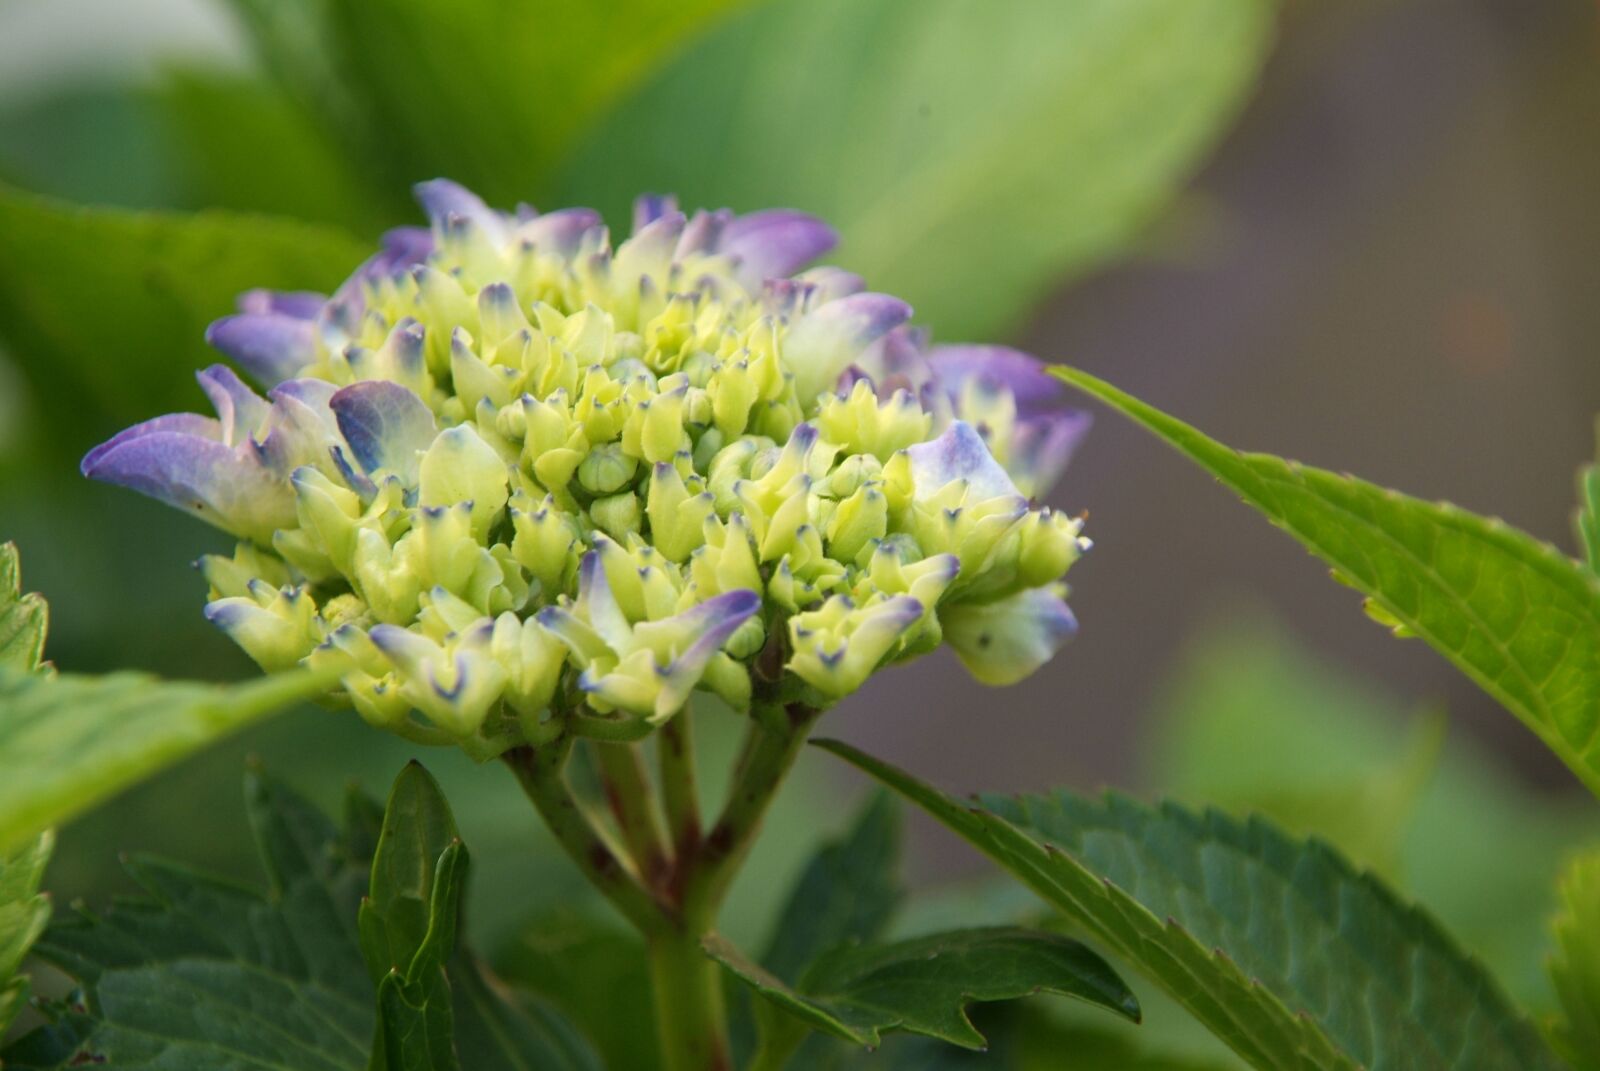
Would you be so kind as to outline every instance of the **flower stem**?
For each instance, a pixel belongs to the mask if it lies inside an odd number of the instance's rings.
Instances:
[[[694,746],[693,724],[690,707],[686,707],[659,729],[658,759],[667,826],[675,857],[681,860],[688,860],[697,854],[700,845],[701,831]]]
[[[732,1064],[727,1034],[721,966],[705,954],[700,945],[701,932],[710,928],[710,921],[685,919],[681,925],[663,929],[650,936],[647,942],[663,1071],[731,1071]]]
[[[595,748],[607,798],[625,844],[646,886],[653,889],[658,887],[671,865],[660,807],[648,778],[637,745],[629,743],[597,743]]]
[[[564,768],[574,742],[569,735],[537,748],[523,746],[507,751],[503,757],[558,842],[593,885],[636,927],[647,933],[661,926],[663,915],[660,905],[597,833],[565,781]]]
[[[799,753],[819,711],[802,705],[792,704],[751,719],[745,747],[735,771],[723,812],[706,836],[700,854],[684,879],[681,909],[685,917],[702,917],[712,922],[741,864],[748,854],[766,812]]]

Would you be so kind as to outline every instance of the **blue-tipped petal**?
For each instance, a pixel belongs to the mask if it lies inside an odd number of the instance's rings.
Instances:
[[[777,209],[753,213],[734,219],[723,228],[718,251],[738,260],[736,276],[747,289],[755,292],[768,278],[787,277],[837,246],[837,234],[827,224],[813,216],[793,210]]]
[[[234,445],[246,438],[262,425],[269,411],[268,403],[258,395],[225,365],[216,364],[198,373],[196,377],[202,389],[214,407],[221,425],[221,439],[229,445]]]
[[[399,384],[380,379],[355,383],[336,392],[329,402],[341,433],[359,464],[368,474],[384,468],[397,473],[409,487],[417,482],[420,451],[425,451],[439,433],[434,415],[417,395]]]
[[[1049,374],[1047,364],[1030,355],[1004,346],[977,345],[935,347],[926,358],[951,396],[959,396],[968,381],[975,377],[1011,392],[1020,414],[1033,415],[1053,407],[1065,393],[1064,384]]]
[[[680,238],[676,253],[679,258],[698,253],[714,253],[719,249],[723,234],[735,218],[730,209],[720,209],[712,211],[699,210],[691,217]]]
[[[754,590],[738,589],[714,597],[678,615],[673,619],[685,625],[690,634],[698,634],[698,638],[673,661],[673,666],[688,669],[697,677],[709,660],[743,624],[760,610],[763,600]]]
[[[673,194],[643,194],[636,198],[633,204],[633,220],[632,233],[636,235],[648,225],[661,218],[678,210],[678,200]]]
[[[920,499],[935,495],[954,480],[966,480],[968,487],[968,502],[979,502],[1002,496],[1022,497],[1003,467],[996,461],[975,429],[965,422],[956,420],[936,439],[909,447],[906,452],[911,460],[915,496]]]
[[[1001,687],[1024,680],[1050,659],[1076,633],[1077,623],[1066,603],[1046,589],[1031,589],[990,604],[972,605],[957,604],[938,613],[943,633],[969,672],[982,683]]]
[[[595,228],[603,226],[603,220],[597,211],[585,208],[571,208],[550,212],[518,225],[514,235],[518,240],[532,244],[538,250],[569,257],[578,249],[584,235]]]
[[[631,628],[610,587],[600,553],[591,550],[581,559],[578,582],[578,602],[582,606],[589,625],[614,651],[625,650],[629,644]]]
[[[218,319],[208,327],[205,336],[209,344],[238,363],[258,381],[267,386],[272,386],[294,375],[315,358],[315,328],[312,321],[281,313],[242,313]]]
[[[256,463],[250,455],[237,452],[216,439],[157,429],[116,443],[85,458],[83,473],[90,478],[127,487],[194,514],[212,525],[268,545],[275,530],[294,526],[296,517],[292,490]]]
[[[1019,422],[1013,431],[1010,447],[1010,469],[1028,482],[1032,497],[1042,496],[1057,482],[1092,425],[1092,414],[1084,410],[1064,409],[1045,413]]]
[[[154,434],[165,433],[222,441],[222,425],[218,420],[193,413],[184,412],[160,416],[125,429],[112,438],[89,451],[80,463],[80,473],[94,479],[93,472],[107,453],[134,440]]]
[[[808,402],[819,392],[833,388],[842,373],[854,363],[864,350],[910,317],[911,307],[894,296],[869,292],[854,295],[822,305],[796,321],[782,342],[785,362],[794,373],[796,394]]]
[[[326,295],[307,291],[276,291],[265,289],[255,289],[246,292],[239,297],[237,307],[241,313],[260,314],[280,314],[303,320],[313,320],[327,301]]]
[[[442,234],[446,225],[452,217],[468,220],[498,246],[506,239],[506,221],[502,215],[488,207],[484,201],[475,194],[454,182],[442,178],[419,183],[413,189],[417,200],[429,217],[436,235]]]

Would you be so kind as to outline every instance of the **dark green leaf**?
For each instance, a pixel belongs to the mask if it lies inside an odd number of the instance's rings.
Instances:
[[[49,896],[39,891],[45,869],[54,846],[54,833],[44,831],[10,858],[0,855],[0,1037],[26,1002],[29,991],[29,980],[18,973],[24,958],[49,921],[51,908]]]
[[[169,1071],[251,1071],[291,1067],[298,1071],[355,1071],[365,1067],[372,1026],[371,989],[362,967],[355,924],[356,909],[366,878],[366,861],[349,858],[339,832],[311,806],[270,780],[252,775],[247,784],[248,808],[270,882],[267,894],[152,859],[133,859],[126,868],[148,898],[124,902],[99,916],[86,911],[54,923],[36,947],[37,954],[72,975],[84,988],[80,1010],[6,1053],[7,1067],[42,1069],[95,1064]]]
[[[1516,1012],[1481,966],[1460,952],[1431,920],[1317,841],[1297,842],[1259,819],[1241,823],[1213,811],[1198,816],[1169,803],[1154,811],[1115,795],[1096,803],[1061,794],[1015,798],[985,797],[980,807],[954,800],[903,772],[837,741],[823,745],[908,797],[1016,875],[1119,955],[1143,969],[1239,1054],[1258,1068],[1399,1071],[1465,1068],[1523,1070],[1559,1067],[1534,1030]]]
[[[66,1004],[48,1006],[55,1019],[4,1052],[5,1067],[38,1071],[92,1064],[153,1071],[358,1071],[367,1068],[375,1030],[374,987],[363,964],[357,906],[371,883],[371,855],[377,839],[374,804],[352,794],[343,833],[306,802],[265,776],[254,775],[247,781],[248,813],[269,880],[265,893],[142,857],[128,864],[129,872],[148,895],[97,915],[85,911],[51,925],[35,951],[76,979],[84,991]],[[398,1016],[399,1036],[430,1040],[451,1037],[469,1071],[598,1071],[599,1065],[583,1040],[548,1010],[510,996],[459,946],[448,966],[448,984],[429,954],[444,954],[449,944],[430,933],[417,960],[442,987],[423,1001],[403,985],[394,994],[416,1017]],[[433,889],[452,894],[448,920],[453,926],[465,859],[458,842],[443,850]],[[454,1060],[447,1049],[423,1047],[422,1054]],[[395,1066],[454,1067],[455,1063],[410,1062]],[[416,1050],[406,1044],[397,1050],[412,1058]]]
[[[745,210],[784,204],[817,213],[837,226],[843,238],[839,261],[880,289],[906,298],[941,338],[984,338],[1008,329],[1063,275],[1084,270],[1123,248],[1167,201],[1219,135],[1250,87],[1269,45],[1275,5],[1267,0],[1077,0],[1069,4],[1027,3],[973,4],[958,0],[776,0],[714,30],[600,124],[563,173],[562,201],[599,204],[614,220],[640,190],[677,191],[689,205],[729,205]]]
[[[1063,379],[1109,404],[1173,445],[1335,568],[1338,577],[1364,593],[1375,616],[1405,634],[1419,635],[1532,729],[1593,791],[1600,795],[1600,578],[1559,551],[1500,521],[1484,518],[1446,504],[1424,502],[1362,481],[1261,454],[1241,454],[1092,376],[1072,369],[1056,369]]]
[[[1573,860],[1559,886],[1564,909],[1555,922],[1556,954],[1550,961],[1550,972],[1563,1010],[1552,1031],[1557,1044],[1577,1068],[1600,1067],[1600,852],[1592,851]]]
[[[0,544],[0,670],[32,672],[38,669],[42,660],[48,620],[48,607],[38,594],[24,594],[21,589],[20,560],[15,543]]]
[[[0,336],[34,386],[55,385],[48,400],[63,408],[61,376],[71,377],[72,420],[82,423],[85,405],[98,406],[102,418],[131,422],[193,403],[193,371],[219,359],[202,337],[209,321],[233,311],[237,294],[254,287],[325,290],[339,283],[371,250],[342,232],[280,219],[212,212],[193,215],[84,208],[0,187]]]
[[[938,1038],[973,1050],[986,1043],[965,1014],[970,1002],[1010,1000],[1041,991],[1075,997],[1136,1020],[1139,1004],[1122,981],[1100,957],[1076,941],[1054,934],[1011,927],[957,931],[886,944],[835,948],[813,963],[795,988],[745,958],[732,944],[715,934],[704,939],[707,952],[772,1003],[817,1029],[870,1048],[878,1045],[884,1032],[899,1030]]]
[[[369,896],[362,904],[360,922],[364,951],[375,982],[396,970],[407,976],[420,972],[421,964],[416,962],[430,940],[445,942],[430,958],[437,969],[449,955],[448,943],[454,939],[456,906],[453,901],[459,894],[459,880],[465,868],[458,831],[439,785],[415,760],[404,768],[391,789],[373,862]]]
[[[839,945],[867,942],[881,937],[903,894],[895,875],[898,864],[901,821],[897,801],[886,791],[875,793],[845,836],[824,846],[807,865],[777,921],[762,965],[784,980],[797,978],[819,955]]]
[[[142,674],[122,673],[100,676],[22,674],[0,670],[0,768],[7,772],[0,779],[0,851],[4,851],[99,804],[120,791],[248,724],[325,690],[337,676],[337,666],[329,670],[288,672],[247,683],[227,686],[163,681]]]

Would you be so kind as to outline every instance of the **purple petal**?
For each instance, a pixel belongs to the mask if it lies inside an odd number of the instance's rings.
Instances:
[[[207,328],[205,338],[209,344],[238,363],[259,382],[272,386],[293,375],[315,358],[314,326],[311,321],[278,312],[242,313],[218,319]]]
[[[324,294],[306,291],[275,291],[264,289],[254,289],[241,294],[237,302],[241,313],[262,314],[277,313],[298,319],[313,320],[328,299]]]
[[[690,633],[699,635],[688,649],[680,653],[669,668],[670,672],[687,671],[696,675],[742,624],[761,609],[762,597],[754,591],[740,589],[721,594],[675,616],[672,620],[686,625]]]
[[[1063,409],[1042,414],[1019,422],[1014,429],[1010,446],[1011,469],[1027,477],[1033,497],[1042,496],[1057,482],[1092,424],[1092,414],[1085,410]]]
[[[489,208],[480,197],[458,184],[446,179],[436,179],[417,184],[413,189],[418,201],[428,215],[435,233],[441,233],[452,218],[466,220],[479,229],[498,246],[506,240],[506,222],[502,215]]]
[[[214,439],[170,431],[154,431],[119,443],[85,459],[84,474],[90,478],[127,487],[178,508],[193,512],[205,522],[266,544],[276,529],[293,526],[295,519],[293,492],[252,460]]]
[[[396,472],[410,485],[416,482],[418,454],[429,446],[437,435],[437,425],[433,414],[418,396],[400,384],[379,380],[355,383],[338,391],[329,402],[340,431],[359,464],[368,474],[384,468]]]
[[[867,292],[824,304],[795,322],[783,342],[785,362],[794,371],[796,394],[807,402],[824,389],[831,389],[844,371],[854,363],[866,348],[910,317],[912,310],[905,302],[889,295]]]
[[[643,194],[636,198],[633,204],[633,224],[632,233],[637,234],[647,226],[662,217],[678,210],[678,203],[675,195]]]
[[[712,253],[718,249],[725,230],[735,217],[729,209],[719,209],[714,211],[699,210],[691,217],[680,239],[675,255],[680,258],[696,253]]]
[[[1052,406],[1065,390],[1064,385],[1048,373],[1046,364],[1031,355],[1004,346],[966,345],[936,347],[927,357],[948,392],[957,397],[968,381],[976,377],[1010,391],[1021,414],[1032,415]]]
[[[916,498],[933,496],[954,480],[967,480],[969,501],[978,502],[1001,496],[1022,497],[1008,475],[991,454],[979,434],[967,422],[956,420],[937,439],[909,447],[906,452],[910,458]]]
[[[734,258],[740,263],[735,276],[750,290],[754,291],[768,278],[788,276],[835,247],[838,235],[827,224],[811,215],[789,209],[776,209],[758,212],[736,218],[723,229],[718,251]]]
[[[260,427],[269,412],[269,405],[225,365],[216,364],[196,374],[197,380],[213,406],[221,423],[223,443],[234,445]]]
[[[222,442],[222,425],[218,420],[193,413],[184,412],[160,416],[128,428],[88,452],[80,463],[80,471],[85,477],[96,478],[91,470],[96,470],[102,458],[114,449],[139,438],[159,433],[170,433]]]
[[[926,332],[903,325],[893,329],[862,352],[852,367],[855,372],[848,383],[842,377],[838,390],[843,393],[853,386],[854,378],[864,377],[870,381],[879,397],[885,399],[899,390],[905,390],[920,399],[925,388],[934,381],[935,375],[924,354]]]
[[[551,212],[519,225],[514,232],[515,239],[532,244],[537,249],[568,257],[576,252],[584,235],[594,228],[603,226],[603,220],[598,212],[587,208],[570,208]]]

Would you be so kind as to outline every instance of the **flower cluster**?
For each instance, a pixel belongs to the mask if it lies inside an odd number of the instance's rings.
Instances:
[[[701,688],[742,709],[764,695],[828,706],[880,668],[949,643],[981,681],[1008,684],[1036,670],[1074,629],[1060,579],[1085,546],[1080,521],[1029,503],[1060,474],[1088,419],[1058,406],[1058,385],[1033,358],[997,347],[927,348],[904,303],[835,268],[802,269],[833,246],[834,234],[817,219],[792,211],[680,213],[670,198],[641,198],[630,238],[613,248],[599,215],[584,209],[503,214],[442,179],[418,188],[431,228],[402,228],[333,295],[253,292],[207,338],[267,389],[264,398],[220,363],[198,374],[217,415],[168,414],[122,432],[83,459],[85,475],[131,487],[188,511],[241,538],[235,553],[201,560],[211,599],[205,613],[266,670],[339,657],[347,668],[340,693],[368,721],[428,742],[454,741],[483,756],[547,733],[552,720],[579,706],[617,731],[659,725]]]

